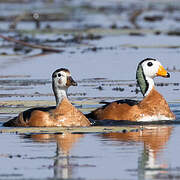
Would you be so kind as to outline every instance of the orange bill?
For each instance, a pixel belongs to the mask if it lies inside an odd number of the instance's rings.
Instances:
[[[170,77],[170,74],[166,71],[162,65],[160,65],[157,73],[155,74],[158,76],[166,77]]]

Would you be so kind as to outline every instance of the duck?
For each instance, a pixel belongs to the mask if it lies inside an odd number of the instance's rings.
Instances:
[[[18,116],[11,119],[3,124],[3,126],[8,127],[59,127],[57,126],[63,127],[67,127],[74,126],[72,127],[82,126],[82,127],[86,126],[90,126],[90,121],[75,107],[74,107],[68,99],[67,95],[67,91],[70,86],[77,86],[77,82],[74,81],[71,75],[69,70],[65,68],[62,68],[55,70],[52,75],[52,87],[55,97],[56,102],[56,106],[44,107],[36,107],[29,109],[26,110],[20,113]]]
[[[108,102],[103,106],[93,111],[88,114],[86,114],[86,117],[90,119],[101,120],[117,120],[140,121],[147,121],[170,120],[174,120],[175,116],[168,105],[168,104],[163,96],[155,89],[154,78],[158,76],[169,78],[171,74],[169,74],[158,60],[151,58],[146,58],[139,63],[137,67],[136,76],[137,84],[139,85],[141,93],[142,93],[143,97],[142,101],[138,101],[129,99],[124,99],[112,102]]]

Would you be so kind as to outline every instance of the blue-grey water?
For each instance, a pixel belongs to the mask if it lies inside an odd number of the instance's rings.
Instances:
[[[2,144],[0,156],[0,179],[37,179],[54,178],[75,179],[79,178],[86,179],[167,179],[172,176],[174,180],[179,178],[179,158],[178,154],[179,150],[179,125],[173,126],[174,125],[165,126],[167,125],[162,126],[145,126],[143,131],[136,132],[97,134],[65,134],[51,135],[47,134],[29,135],[1,134],[1,144]]]

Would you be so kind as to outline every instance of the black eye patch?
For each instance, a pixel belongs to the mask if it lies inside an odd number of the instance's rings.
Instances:
[[[147,64],[149,67],[153,65],[153,63],[152,62],[148,62]]]
[[[61,77],[61,75],[62,74],[58,73],[58,77]]]

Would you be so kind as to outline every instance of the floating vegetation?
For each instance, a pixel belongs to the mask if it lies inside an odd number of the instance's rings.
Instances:
[[[57,127],[41,127],[43,128],[38,127],[34,128],[36,127],[17,128],[2,128],[0,129],[0,133],[7,133],[24,134],[60,134],[66,133],[79,134],[96,133],[100,133],[117,132],[125,132],[133,131],[138,129],[140,128],[134,127],[101,127],[98,126],[94,127],[88,127],[82,128],[84,127],[76,128],[72,128],[74,127],[69,128]]]
[[[114,91],[120,91],[121,92],[125,90],[125,89],[120,87],[116,87],[111,89]]]

